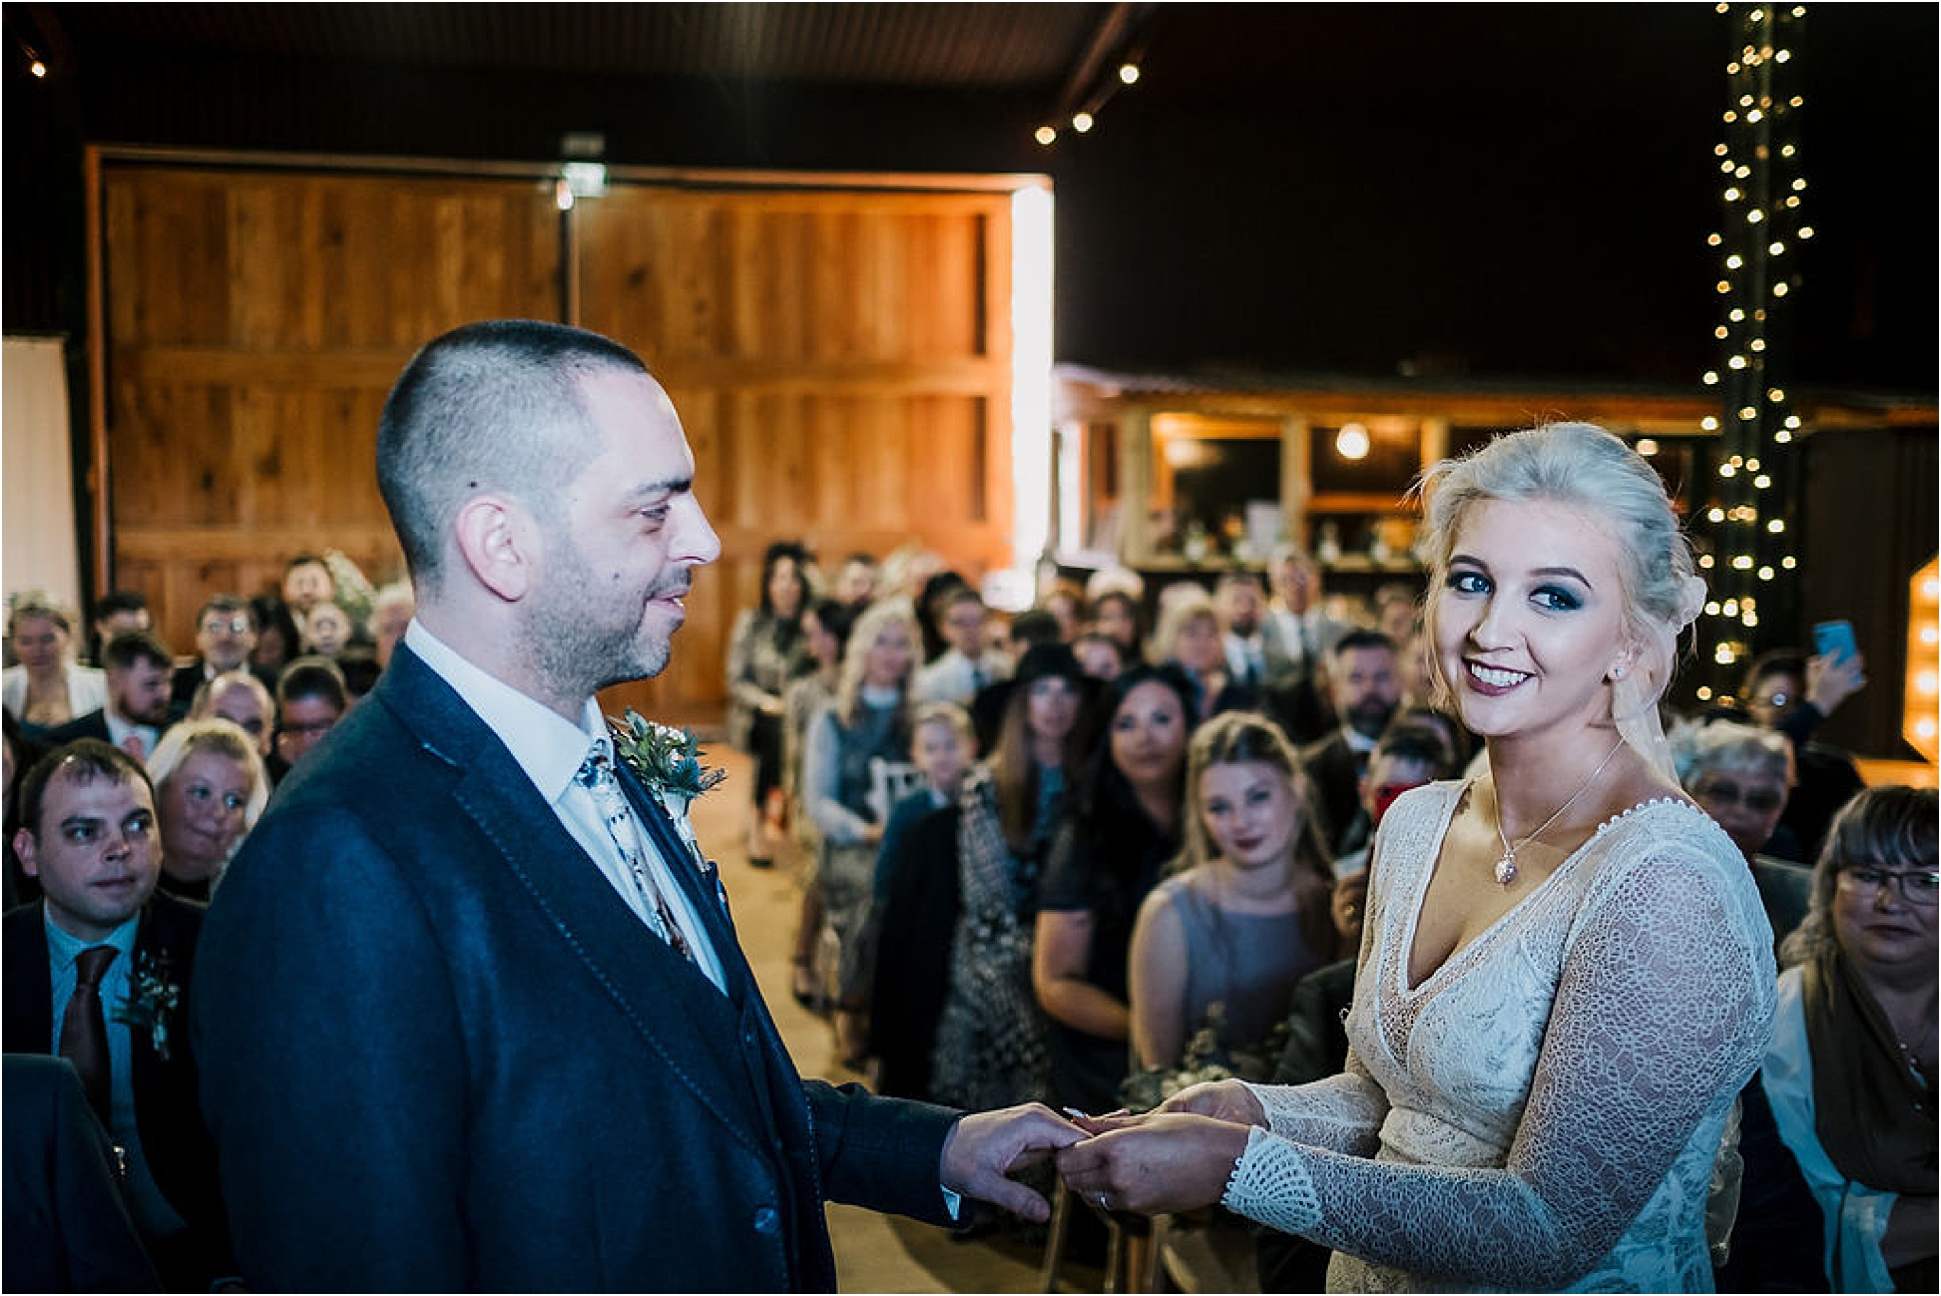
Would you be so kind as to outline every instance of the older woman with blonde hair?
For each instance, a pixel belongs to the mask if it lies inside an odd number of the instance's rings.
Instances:
[[[1680,635],[1705,597],[1663,484],[1648,463],[1602,428],[1563,423],[1504,436],[1426,472],[1425,552],[1431,572],[1427,620],[1439,682],[1465,725],[1488,744],[1488,773],[1420,786],[1396,799],[1376,834],[1344,1073],[1306,1085],[1203,1084],[1173,1097],[1151,1116],[1087,1120],[1095,1136],[1057,1155],[1068,1184],[1107,1207],[1153,1213],[1218,1205],[1333,1250],[1328,1286],[1344,1290],[1557,1289],[1709,1290],[1713,1279],[1706,1209],[1727,1118],[1771,1034],[1775,988],[1770,932],[1740,851],[1678,788],[1656,715]]]
[[[1751,869],[1776,940],[1789,934],[1807,913],[1810,870],[1767,852],[1774,841],[1794,778],[1794,751],[1784,735],[1772,730],[1729,721],[1716,721],[1674,736],[1675,761],[1685,790],[1730,836]]]
[[[254,826],[268,800],[268,779],[255,741],[227,718],[213,717],[186,721],[166,730],[146,765],[154,787],[162,852],[161,889],[180,898],[207,902],[247,832]]]

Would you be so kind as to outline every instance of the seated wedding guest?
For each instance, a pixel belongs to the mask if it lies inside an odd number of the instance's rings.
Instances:
[[[1796,928],[1807,912],[1811,874],[1807,868],[1763,853],[1779,825],[1793,774],[1793,751],[1782,734],[1725,720],[1681,730],[1675,737],[1673,748],[1682,784],[1693,800],[1725,830],[1751,869],[1777,943]]]
[[[160,1292],[164,1289],[131,1218],[123,1196],[114,1143],[90,1108],[73,1067],[56,1057],[12,1052],[5,1054],[0,1114],[5,1120],[0,1146],[4,1151],[4,1237],[0,1239],[0,1286],[11,1292]]]
[[[1452,777],[1466,770],[1475,754],[1476,739],[1454,714],[1425,702],[1410,701],[1405,699],[1390,721],[1390,726],[1407,723],[1433,730],[1443,741],[1447,754],[1444,762]]]
[[[977,1109],[1046,1098],[1048,1077],[1044,1019],[1032,989],[1033,944],[1041,878],[1082,758],[1082,676],[1068,647],[1058,643],[1033,646],[1023,657],[992,755],[967,777],[959,796],[954,844],[917,864],[928,873],[956,870],[957,914],[947,947],[948,983],[937,1027],[929,1094],[935,1101]]]
[[[26,775],[21,788],[22,825],[12,842],[24,868],[42,884],[44,899],[6,914],[4,937],[4,1046],[7,1052],[58,1054],[74,1064],[89,1102],[125,1153],[127,1206],[169,1291],[208,1290],[212,1280],[236,1272],[230,1262],[214,1150],[198,1110],[198,1066],[187,1025],[202,909],[156,892],[161,856],[153,788],[141,763],[122,749],[89,738],[53,750]]]
[[[198,689],[206,682],[223,673],[247,668],[257,641],[256,621],[249,602],[237,595],[217,593],[204,602],[196,617],[197,660],[175,668],[171,678],[171,706],[181,711],[191,707]]]
[[[1038,597],[1034,607],[1050,614],[1056,620],[1058,641],[1069,644],[1077,635],[1084,620],[1084,595],[1082,587],[1070,580],[1061,578],[1054,581]]]
[[[754,758],[755,768],[747,831],[749,865],[766,869],[783,843],[787,808],[783,762],[784,693],[791,680],[812,670],[812,660],[801,622],[811,596],[806,572],[810,559],[805,547],[795,541],[776,541],[765,550],[758,605],[738,612],[730,636],[725,671],[729,695],[728,734],[731,744]]]
[[[146,597],[139,592],[130,590],[113,590],[96,600],[90,618],[90,658],[98,664],[103,650],[110,640],[123,633],[148,632],[153,629],[152,615]]]
[[[1011,617],[1000,652],[1006,660],[1002,674],[981,686],[969,706],[979,752],[989,752],[995,749],[999,732],[1014,682],[1010,675],[1014,665],[1036,644],[1064,642],[1057,620],[1051,613],[1041,608],[1030,608]]]
[[[818,713],[835,697],[841,665],[855,609],[833,598],[818,599],[803,613],[802,628],[813,669],[791,681],[784,692],[783,739],[783,778],[795,840],[810,862],[804,871],[792,967],[794,999],[807,1008],[818,1004],[824,990],[815,972],[815,957],[825,918],[815,863],[820,851],[820,840],[803,798],[802,767],[807,730]]]
[[[1753,723],[1783,733],[1795,747],[1794,781],[1781,822],[1791,842],[1780,843],[1775,853],[1804,864],[1816,860],[1828,826],[1839,809],[1866,785],[1849,754],[1812,738],[1820,726],[1845,699],[1865,686],[1864,656],[1858,654],[1835,661],[1825,657],[1808,658],[1794,650],[1778,650],[1756,658],[1744,677],[1738,700]]]
[[[307,656],[292,660],[279,677],[276,690],[277,716],[274,750],[267,764],[273,783],[280,782],[283,776],[322,741],[349,708],[349,694],[341,667],[326,658]]]
[[[305,649],[308,654],[335,660],[341,657],[356,636],[357,629],[351,616],[341,605],[331,601],[323,601],[312,607],[306,620],[306,638]]]
[[[374,688],[381,673],[374,650],[366,645],[354,643],[343,651],[335,660],[344,678],[348,706],[353,706]]]
[[[281,597],[300,631],[307,635],[309,614],[317,605],[336,599],[338,593],[335,579],[324,557],[311,553],[302,553],[291,559],[286,567],[281,586]],[[298,647],[293,641],[292,652]]]
[[[1110,684],[1101,707],[1107,724],[1069,814],[1055,839],[1040,886],[1032,969],[1033,989],[1049,1020],[1050,1087],[1057,1104],[1097,1113],[1116,1109],[1129,1061],[1128,951],[1138,908],[1180,846],[1186,747],[1192,727],[1189,683],[1176,667],[1134,665]]]
[[[1223,711],[1248,707],[1258,699],[1258,691],[1236,681],[1228,671],[1219,621],[1210,597],[1196,586],[1182,584],[1168,588],[1154,641],[1153,656],[1179,670],[1189,683],[1189,720],[1194,726]]]
[[[18,823],[18,779],[46,753],[46,749],[39,741],[29,738],[11,713],[0,711],[0,726],[4,726],[4,771],[0,775],[0,801],[4,806],[4,830],[0,832],[0,855],[4,855],[4,901],[0,903],[0,913],[40,897],[39,885],[23,873],[11,845]]]
[[[1374,595],[1375,621],[1373,628],[1388,636],[1393,643],[1401,645],[1414,636],[1420,627],[1420,601],[1417,590],[1404,582],[1387,582],[1377,588]]]
[[[891,1096],[926,1098],[930,1095],[931,1057],[948,984],[950,944],[958,910],[958,873],[955,852],[958,794],[978,754],[968,716],[952,703],[925,703],[913,711],[912,761],[924,776],[924,785],[906,795],[892,809],[877,856],[872,919],[877,942],[870,997],[870,1053],[877,1061],[874,1090]]]
[[[851,609],[852,614],[859,612],[876,597],[879,572],[874,556],[866,552],[858,551],[846,556],[829,592],[831,597]]]
[[[222,718],[235,725],[247,735],[261,757],[266,759],[271,755],[275,715],[275,707],[271,694],[249,670],[234,670],[205,681],[195,692],[187,714],[188,719]]]
[[[1429,726],[1398,716],[1377,742],[1367,766],[1357,780],[1358,822],[1363,825],[1358,847],[1331,859],[1331,876],[1344,879],[1365,873],[1374,835],[1388,809],[1402,793],[1434,781],[1455,776],[1459,770],[1442,734]]]
[[[160,890],[179,899],[206,903],[244,836],[260,816],[268,800],[268,778],[254,742],[227,719],[184,720],[165,734],[147,765],[155,789],[161,852]]]
[[[261,595],[250,599],[250,605],[256,628],[256,642],[249,654],[250,669],[271,688],[286,665],[301,654],[302,635],[289,608],[280,598],[272,595]]]
[[[910,693],[918,636],[914,613],[908,601],[880,600],[858,617],[849,637],[835,699],[819,713],[808,729],[802,773],[805,803],[821,839],[816,873],[827,923],[840,946],[839,1003],[834,1017],[838,1051],[843,1064],[859,1069],[866,1060],[870,954],[866,934],[876,855],[884,827],[869,801],[872,759],[901,764],[908,754]]]
[[[1862,792],[1837,815],[1813,872],[1809,915],[1783,944],[1777,1025],[1754,1087],[1769,1104],[1782,1147],[1767,1157],[1745,1142],[1745,1181],[1730,1277],[1733,1290],[1798,1290],[1815,1278],[1837,1292],[1932,1292],[1937,1286],[1936,1033],[1937,795],[1931,788],[1879,787]],[[1781,1181],[1802,1178],[1821,1218],[1797,1222],[1760,1211]]]
[[[1425,631],[1419,628],[1404,640],[1397,641],[1397,667],[1401,677],[1403,697],[1407,704],[1427,706],[1431,704],[1434,694],[1431,658],[1434,650]]]
[[[1393,719],[1402,699],[1393,643],[1376,631],[1356,629],[1341,635],[1329,655],[1328,694],[1337,723],[1333,733],[1300,749],[1301,762],[1316,786],[1319,823],[1334,858],[1356,847],[1357,783],[1378,740]]]
[[[7,627],[8,639],[17,663],[0,674],[0,692],[4,697],[4,708],[31,734],[40,733],[102,707],[107,695],[104,672],[75,661],[71,614],[41,594],[29,592],[10,600]]]
[[[170,718],[170,692],[173,658],[164,642],[148,632],[131,632],[114,638],[102,650],[107,696],[101,708],[47,731],[47,741],[53,746],[86,737],[104,740],[145,760],[152,752]]]
[[[370,615],[370,630],[377,664],[380,670],[388,665],[415,612],[415,597],[408,579],[380,587],[373,596]]]
[[[919,667],[934,661],[952,646],[943,624],[944,605],[958,589],[970,586],[961,573],[940,566],[922,578],[913,602],[920,635]],[[906,581],[923,569],[925,565],[913,562],[906,575]]]
[[[1712,1280],[1706,1209],[1726,1123],[1772,1032],[1775,989],[1769,930],[1741,855],[1676,785],[1656,710],[1684,630],[1706,597],[1661,478],[1619,438],[1587,424],[1560,424],[1509,435],[1426,471],[1424,549],[1433,575],[1427,621],[1437,645],[1437,670],[1466,725],[1486,740],[1490,773],[1406,792],[1386,814],[1377,840],[1343,1074],[1293,1088],[1222,1082],[1182,1091],[1149,1116],[1079,1122],[1095,1134],[1057,1156],[1067,1185],[1109,1209],[1172,1213],[1216,1204],[1332,1249],[1330,1290],[1707,1290]]]
[[[920,701],[947,701],[969,709],[981,688],[1009,674],[1011,662],[1002,654],[989,648],[985,640],[987,609],[981,596],[966,584],[951,589],[939,599],[938,626],[948,647],[918,672],[913,695]]]
[[[1107,636],[1118,644],[1125,666],[1143,660],[1143,647],[1146,635],[1140,607],[1135,595],[1120,589],[1107,589],[1091,599],[1085,624],[1091,631]]]
[[[1129,946],[1130,1033],[1135,1065],[1145,1068],[1179,1068],[1194,1033],[1211,1029],[1220,1056],[1257,1046],[1286,1015],[1295,982],[1343,952],[1329,913],[1330,880],[1327,857],[1306,805],[1311,795],[1287,738],[1269,719],[1238,711],[1215,718],[1195,731],[1188,756],[1182,869],[1158,883],[1141,904]]]
[[[1101,630],[1089,629],[1083,631],[1072,641],[1071,648],[1084,674],[1090,679],[1101,682],[1110,681],[1131,664],[1120,641]]]

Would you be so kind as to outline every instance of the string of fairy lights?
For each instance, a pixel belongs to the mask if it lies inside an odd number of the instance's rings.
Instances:
[[[1716,10],[1731,21],[1727,106],[1722,113],[1723,139],[1716,145],[1723,220],[1707,241],[1718,257],[1720,365],[1704,374],[1703,383],[1720,391],[1720,413],[1700,421],[1705,431],[1718,433],[1716,480],[1703,520],[1710,543],[1698,559],[1712,591],[1700,624],[1709,649],[1695,694],[1701,702],[1732,690],[1744,659],[1752,655],[1763,617],[1783,626],[1794,602],[1796,453],[1801,424],[1785,389],[1791,304],[1799,287],[1798,248],[1815,233],[1803,218],[1807,179],[1802,175],[1797,121],[1805,100],[1795,89],[1806,6],[1719,3]]]

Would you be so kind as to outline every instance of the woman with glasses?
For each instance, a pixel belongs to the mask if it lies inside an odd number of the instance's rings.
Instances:
[[[1697,804],[1727,832],[1750,866],[1777,943],[1798,926],[1807,911],[1811,871],[1795,861],[1794,839],[1781,822],[1794,779],[1794,751],[1784,735],[1771,730],[1729,721],[1718,721],[1680,734],[1673,750],[1682,785]]]
[[[1937,793],[1905,787],[1879,787],[1862,792],[1835,819],[1814,873],[1809,915],[1783,944],[1777,1022],[1758,1083],[1789,1157],[1758,1142],[1755,1103],[1747,1106],[1746,1195],[1734,1247],[1747,1267],[1731,1287],[1755,1291],[1777,1270],[1786,1240],[1818,1242],[1817,1255],[1832,1291],[1932,1291],[1936,1289],[1937,1217],[1936,1033]],[[1801,1174],[1821,1217],[1800,1228],[1781,1216],[1785,1180]]]

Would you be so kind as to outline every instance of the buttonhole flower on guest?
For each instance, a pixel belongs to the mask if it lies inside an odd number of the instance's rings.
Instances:
[[[132,1030],[148,1030],[152,1048],[164,1062],[170,1059],[170,1022],[181,998],[181,986],[171,978],[171,959],[167,953],[153,954],[143,951],[131,976],[127,996],[114,1012],[113,1020],[130,1026]]]
[[[726,776],[726,771],[701,765],[702,752],[692,730],[677,729],[648,721],[629,707],[622,720],[607,719],[616,753],[676,819],[684,819],[690,801],[719,784]]]

